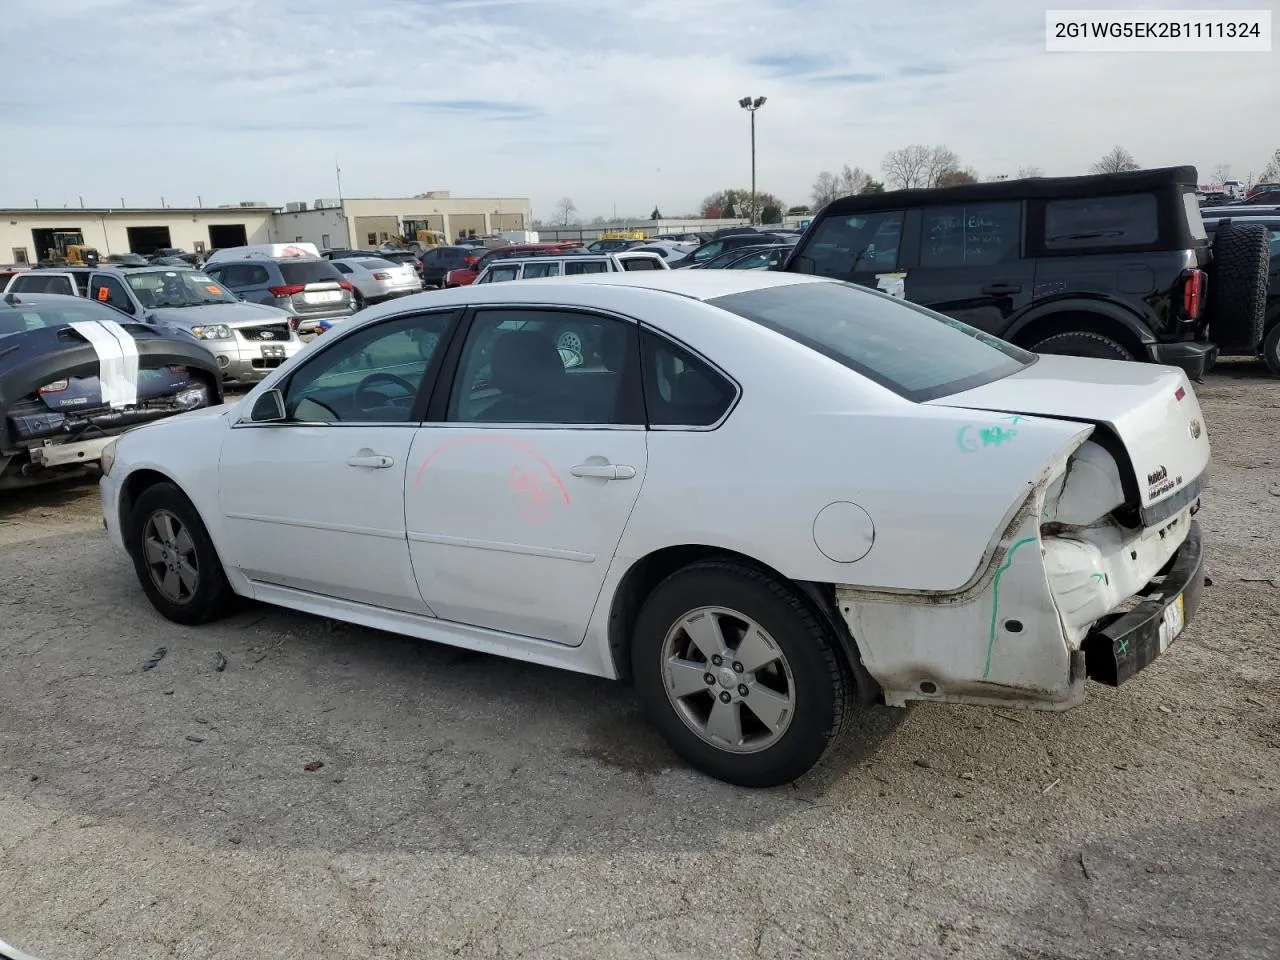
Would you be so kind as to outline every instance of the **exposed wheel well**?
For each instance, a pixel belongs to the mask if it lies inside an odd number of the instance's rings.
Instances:
[[[651,592],[667,577],[690,564],[713,558],[728,559],[756,567],[781,582],[793,586],[812,607],[838,640],[855,682],[855,698],[862,703],[874,702],[881,691],[863,665],[856,643],[838,610],[833,585],[791,580],[766,564],[739,552],[707,545],[687,544],[660,549],[639,560],[625,574],[614,596],[608,624],[608,634],[611,658],[620,680],[631,681],[630,642],[640,609]]]
[[[1027,349],[1031,349],[1042,340],[1058,334],[1077,331],[1091,332],[1111,338],[1122,345],[1138,360],[1146,359],[1147,353],[1144,345],[1127,327],[1106,315],[1084,311],[1072,310],[1047,315],[1031,322],[1012,339],[1014,343]]]
[[[129,531],[128,520],[132,513],[134,505],[145,490],[159,483],[173,483],[172,479],[159,471],[140,469],[130,474],[122,486],[119,502],[119,515],[118,520],[123,539],[128,543]]]

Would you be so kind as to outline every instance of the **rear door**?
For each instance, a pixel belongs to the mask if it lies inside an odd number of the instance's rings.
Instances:
[[[1007,329],[1013,316],[1031,303],[1035,276],[1035,260],[1023,256],[1023,204],[1019,201],[1006,201],[922,207],[918,251],[908,251],[904,297],[997,336]]]

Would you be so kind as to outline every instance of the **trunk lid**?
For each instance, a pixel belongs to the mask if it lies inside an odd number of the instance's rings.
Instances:
[[[1123,444],[1135,476],[1140,507],[1145,515],[1152,507],[1199,488],[1210,458],[1208,431],[1196,396],[1184,372],[1177,367],[1042,354],[1037,362],[1008,377],[963,392],[929,401],[931,405],[1085,422],[1107,427]]]

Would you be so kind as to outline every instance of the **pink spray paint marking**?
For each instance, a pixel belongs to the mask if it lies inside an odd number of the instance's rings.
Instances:
[[[415,490],[420,486],[430,465],[437,456],[452,449],[475,443],[496,443],[516,449],[537,461],[559,493],[566,507],[571,504],[571,497],[559,475],[544,457],[528,443],[508,436],[480,435],[470,435],[447,441],[436,447],[421,463],[413,485]],[[511,468],[508,477],[509,490],[522,501],[521,516],[526,524],[536,524],[544,522],[550,513],[552,493],[547,490],[538,474],[531,470],[522,470],[518,464]]]

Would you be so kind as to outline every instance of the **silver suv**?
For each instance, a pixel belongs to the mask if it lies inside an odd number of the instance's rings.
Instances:
[[[223,260],[206,267],[209,275],[245,300],[279,308],[290,314],[292,327],[300,334],[312,333],[320,320],[341,321],[352,315],[356,310],[353,287],[329,260],[309,257],[273,258],[259,256],[238,260]]]

